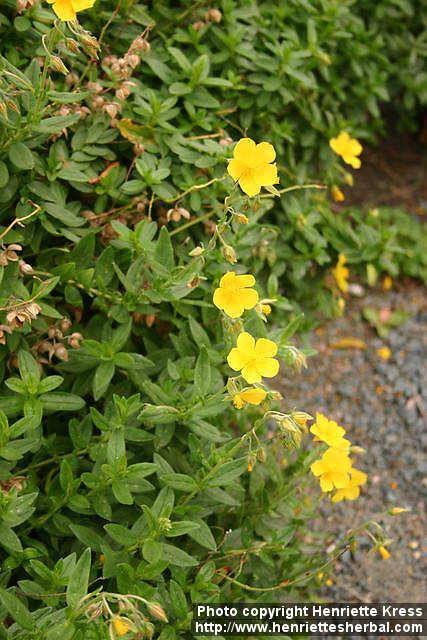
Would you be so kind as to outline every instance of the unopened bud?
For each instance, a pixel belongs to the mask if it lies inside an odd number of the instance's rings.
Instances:
[[[266,453],[264,448],[260,448],[257,452],[257,458],[259,462],[263,463],[266,461],[267,457]]]
[[[351,453],[355,454],[356,455],[362,455],[366,453],[366,451],[365,449],[361,447],[356,445],[352,445],[350,449]]]
[[[193,257],[197,257],[201,255],[204,251],[203,247],[199,246],[198,246],[189,252],[189,256]]]
[[[168,619],[164,610],[160,604],[156,602],[148,602],[147,605],[147,609],[149,614],[157,619],[158,619],[164,622],[168,622]]]
[[[50,57],[50,65],[52,69],[65,75],[68,75],[69,71],[65,65],[59,57],[54,55]]]
[[[405,512],[408,512],[409,510],[408,508],[404,508],[394,507],[390,509],[388,513],[393,516],[395,516]]]
[[[235,264],[237,261],[237,257],[235,252],[233,248],[230,245],[226,245],[222,247],[222,254],[226,261],[227,261],[232,264]]]
[[[74,53],[79,53],[79,46],[77,42],[74,39],[70,38],[66,38],[66,45],[68,49]]]
[[[346,172],[344,176],[344,180],[346,183],[348,185],[352,187],[354,183],[354,181],[353,177],[351,173]]]
[[[236,214],[237,219],[240,224],[248,224],[249,220],[247,216],[241,213],[237,213],[239,214]]]
[[[331,193],[332,197],[335,202],[341,202],[345,200],[345,198],[344,194],[338,186],[334,185],[331,189]]]

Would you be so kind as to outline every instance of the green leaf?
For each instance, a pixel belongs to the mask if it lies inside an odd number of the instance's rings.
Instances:
[[[92,388],[93,392],[94,399],[97,400],[104,395],[113,377],[115,370],[115,364],[111,359],[110,361],[106,361],[99,364],[95,372]]]
[[[12,592],[0,587],[0,601],[13,619],[20,627],[28,631],[32,631],[34,628],[34,621],[28,609],[20,599]]]
[[[216,551],[217,547],[215,539],[208,525],[201,519],[198,518],[193,521],[199,525],[199,527],[189,531],[188,535],[199,544],[204,547],[212,551]]]
[[[8,551],[11,553],[17,553],[22,552],[23,548],[20,540],[14,531],[4,523],[0,522],[0,545],[4,547]]]
[[[35,164],[34,158],[32,153],[28,147],[24,143],[20,142],[17,142],[12,144],[9,148],[9,153],[8,153],[10,161],[20,170],[30,170],[34,168]]]
[[[209,356],[206,348],[203,344],[196,362],[194,377],[195,393],[200,396],[204,396],[208,394],[211,384],[211,368]]]
[[[166,267],[171,270],[174,265],[174,254],[172,245],[168,230],[165,225],[161,229],[154,253],[155,259]]]
[[[42,119],[38,125],[34,128],[37,132],[50,135],[54,134],[59,133],[64,129],[77,123],[80,118],[80,114],[70,114],[72,115],[60,116],[53,116],[48,118]]]
[[[183,567],[197,566],[199,564],[198,560],[185,552],[181,549],[175,546],[164,543],[162,543],[162,557],[167,560],[168,560],[170,564],[178,566]]]
[[[57,392],[53,392],[45,393],[38,398],[42,401],[43,408],[47,411],[77,411],[84,407],[86,403],[84,399],[74,394],[63,392]],[[1,401],[0,406],[1,408]]]
[[[208,335],[201,325],[190,315],[188,319],[191,333],[196,344],[200,347],[203,345],[208,348],[211,346],[210,341]]]
[[[40,383],[38,389],[38,393],[45,393],[49,392],[53,390],[61,385],[64,379],[62,376],[52,375],[54,376],[49,376],[43,379]]]
[[[21,376],[30,394],[34,394],[38,390],[40,379],[40,369],[35,359],[28,351],[20,350],[18,354],[18,364]]]
[[[76,609],[82,598],[87,594],[89,581],[89,577],[91,565],[91,551],[88,547],[83,553],[76,564],[71,574],[66,593],[66,602],[72,609]]]
[[[209,476],[208,483],[208,487],[216,487],[230,483],[241,475],[246,470],[247,464],[246,458],[243,458],[235,460],[224,463]]]
[[[187,617],[188,611],[188,607],[185,595],[183,589],[176,581],[172,580],[170,582],[170,590],[171,602],[175,617],[183,619]]]
[[[189,493],[193,492],[198,490],[198,485],[192,477],[185,474],[175,473],[167,473],[161,475],[161,480],[168,486],[174,489]]]
[[[7,166],[3,161],[0,161],[0,189],[4,188],[8,183],[9,179],[9,174]]]

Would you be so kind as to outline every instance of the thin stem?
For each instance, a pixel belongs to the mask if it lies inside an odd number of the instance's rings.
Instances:
[[[19,224],[35,215],[41,211],[41,207],[38,205],[30,201],[33,206],[34,204],[35,209],[27,215],[20,218],[15,218],[9,225],[0,235],[0,240],[2,240],[13,227],[17,224]]]
[[[215,212],[215,210],[213,210],[188,222],[175,229],[170,232],[170,236],[176,235],[177,234],[193,226],[194,225],[199,223],[210,218]]]
[[[282,195],[282,194],[298,190],[307,189],[313,189],[324,190],[328,188],[324,185],[320,185],[315,183],[313,184],[299,185],[295,185],[278,190],[278,193]],[[268,193],[267,194],[263,194],[258,197],[262,198],[272,198],[276,197],[272,194]]]

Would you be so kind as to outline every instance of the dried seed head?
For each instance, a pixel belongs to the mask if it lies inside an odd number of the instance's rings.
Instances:
[[[203,21],[196,21],[192,26],[194,30],[199,31],[204,27],[206,23]]]
[[[63,318],[60,323],[60,328],[63,333],[65,333],[72,325],[72,324],[71,320],[67,318]]]
[[[86,84],[86,88],[92,93],[97,94],[101,93],[103,90],[103,88],[101,84],[96,82],[88,81]]]
[[[63,361],[68,361],[69,357],[68,352],[64,345],[60,344],[59,344],[55,346],[55,356],[59,359]]]
[[[120,106],[116,103],[106,103],[103,107],[102,109],[108,114],[110,118],[115,119],[118,114],[120,110]]]
[[[237,262],[237,258],[235,250],[229,245],[225,245],[222,249],[222,254],[226,261],[227,261],[231,264],[235,264]]]
[[[78,83],[79,79],[78,75],[74,72],[69,72],[65,78],[65,82],[69,87]]]
[[[34,274],[34,270],[32,266],[30,264],[26,263],[22,260],[20,261],[19,262],[19,270],[21,274],[21,275],[25,276],[26,275],[32,275]]]
[[[216,8],[210,8],[205,15],[206,22],[207,21],[219,23],[222,19],[222,14],[220,10]]]

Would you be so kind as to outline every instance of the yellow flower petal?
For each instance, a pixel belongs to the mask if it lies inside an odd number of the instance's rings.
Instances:
[[[276,153],[273,145],[267,142],[261,142],[256,146],[256,150],[264,163],[273,163],[276,158]]]
[[[257,305],[259,299],[258,292],[253,289],[247,288],[243,288],[239,290],[239,294],[240,304],[247,310],[251,309]]]
[[[71,21],[76,19],[76,12],[72,5],[71,0],[56,0],[53,4],[53,9],[56,14],[60,20],[67,21]]]
[[[241,332],[237,339],[237,347],[239,350],[243,350],[251,352],[251,357],[253,357],[253,353],[255,346],[255,340],[252,335],[247,332]]]
[[[261,376],[270,378],[274,377],[278,374],[280,366],[278,361],[272,358],[263,358],[257,361],[257,369]]]
[[[243,367],[241,372],[244,379],[250,384],[261,382],[262,378],[261,374],[259,373],[256,361],[252,359]]]
[[[256,357],[263,358],[271,358],[275,356],[277,352],[278,348],[276,344],[272,341],[268,339],[263,338],[259,338],[256,343],[255,347],[255,351]]]
[[[95,0],[71,0],[73,7],[76,12],[85,10],[86,9],[93,7],[95,3]]]
[[[241,177],[244,173],[247,168],[240,160],[234,158],[229,161],[227,168],[228,174],[232,177],[235,182],[238,182]]]
[[[329,492],[333,490],[334,486],[334,485],[332,481],[328,475],[322,475],[320,479],[320,486],[322,491],[325,492]]]
[[[254,177],[251,170],[247,170],[239,180],[239,185],[244,193],[251,197],[260,194],[261,185]]]
[[[276,165],[266,164],[259,167],[256,172],[256,178],[261,186],[267,186],[277,184],[279,180],[277,173],[277,169]]]
[[[239,395],[244,402],[254,405],[259,405],[265,398],[267,396],[267,392],[263,389],[257,388],[253,388],[251,389],[243,390]]]
[[[243,353],[237,348],[233,348],[230,352],[227,357],[227,361],[229,365],[233,370],[238,371],[242,369],[247,364],[250,357]]]
[[[233,274],[235,275],[235,279],[236,285],[240,288],[247,287],[251,287],[255,285],[256,281],[254,276],[249,274],[239,275]]]
[[[247,161],[251,156],[256,147],[255,143],[252,139],[248,138],[243,138],[239,140],[234,148],[233,154],[235,159],[243,162],[246,164]]]

